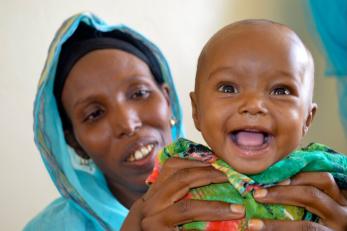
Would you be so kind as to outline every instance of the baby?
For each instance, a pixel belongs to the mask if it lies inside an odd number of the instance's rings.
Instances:
[[[314,79],[314,66],[311,54],[306,48],[298,36],[290,29],[282,25],[268,21],[258,20],[248,20],[232,24],[224,28],[211,38],[204,48],[199,58],[195,86],[195,91],[190,94],[192,102],[194,120],[196,128],[201,132],[206,142],[216,155],[240,173],[253,174],[261,172],[290,153],[298,147],[302,138],[307,132],[316,112],[317,105],[312,102]]]
[[[264,205],[259,204],[253,199],[252,191],[260,187],[269,187],[292,176],[301,171],[323,171],[334,172],[339,164],[341,173],[347,175],[347,158],[342,155],[330,154],[331,150],[322,145],[314,144],[303,150],[295,151],[311,124],[317,109],[317,104],[312,102],[314,82],[314,66],[311,54],[297,35],[286,26],[266,20],[245,20],[228,25],[215,34],[204,47],[199,58],[194,92],[190,93],[193,111],[193,117],[196,128],[201,132],[210,149],[182,138],[164,149],[158,156],[158,165],[148,179],[149,183],[153,182],[160,165],[167,159],[173,156],[207,161],[227,175],[230,183],[211,185],[192,190],[187,197],[199,199],[220,200],[235,203],[242,201],[246,208],[247,219],[255,217],[265,219],[315,220],[315,216],[300,208],[292,206]],[[195,223],[184,225],[184,229],[211,230],[218,230],[223,227],[227,230],[241,230],[246,229],[244,220],[220,224],[224,222]],[[325,162],[320,159],[321,155],[329,156]]]

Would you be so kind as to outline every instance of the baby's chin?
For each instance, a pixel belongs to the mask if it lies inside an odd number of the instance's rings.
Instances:
[[[259,174],[264,171],[271,166],[271,164],[263,163],[262,164],[256,163],[247,163],[243,165],[237,164],[237,168],[235,165],[235,168],[231,162],[231,164],[229,163],[230,166],[235,170],[240,173],[247,175],[255,175]]]

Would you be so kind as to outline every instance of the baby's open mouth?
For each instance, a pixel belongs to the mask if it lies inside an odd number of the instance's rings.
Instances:
[[[231,138],[232,140],[239,148],[249,150],[249,151],[254,150],[254,151],[262,149],[266,147],[269,143],[271,136],[269,133],[261,131],[251,130],[238,130],[231,133]]]

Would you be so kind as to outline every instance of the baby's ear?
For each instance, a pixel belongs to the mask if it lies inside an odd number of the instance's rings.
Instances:
[[[200,129],[198,113],[197,105],[196,96],[195,92],[190,92],[190,96],[192,108],[192,115],[196,129],[200,131]]]
[[[303,129],[303,136],[305,136],[308,131],[308,130],[312,123],[318,107],[316,103],[312,103],[311,106],[311,107],[308,112],[305,123]]]

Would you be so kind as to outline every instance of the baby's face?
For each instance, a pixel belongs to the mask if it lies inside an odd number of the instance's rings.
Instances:
[[[239,172],[250,174],[259,173],[297,148],[302,137],[306,132],[315,113],[316,105],[311,103],[312,85],[312,78],[308,72],[309,58],[305,49],[302,44],[295,40],[294,36],[287,31],[245,27],[232,32],[227,31],[215,37],[207,46],[206,52],[202,58],[199,67],[196,86],[196,91],[191,93],[194,120],[197,127],[201,132],[206,142],[218,156]]]

